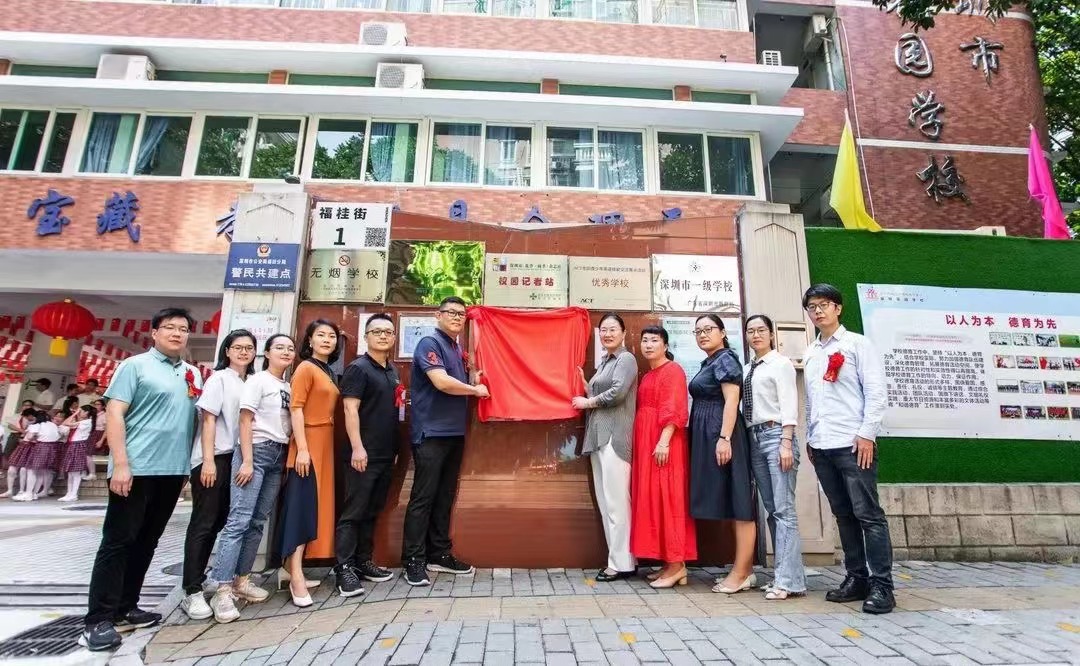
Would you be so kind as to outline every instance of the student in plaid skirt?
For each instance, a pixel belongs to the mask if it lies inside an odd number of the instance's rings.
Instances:
[[[80,406],[77,411],[64,422],[65,426],[73,430],[69,443],[64,452],[57,471],[66,473],[68,489],[66,495],[58,500],[62,502],[70,502],[78,500],[78,491],[86,468],[90,442],[90,438],[94,428],[97,415],[95,409],[91,404]]]
[[[24,408],[17,423],[11,423],[12,436],[17,438],[17,443],[7,458],[8,467],[6,492],[0,494],[0,498],[9,498],[27,490],[27,472],[26,463],[33,446],[32,442],[26,440],[25,435],[26,431],[35,421],[37,411],[32,401],[24,401]]]

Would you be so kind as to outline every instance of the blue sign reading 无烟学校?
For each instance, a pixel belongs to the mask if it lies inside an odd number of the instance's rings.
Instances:
[[[299,254],[299,244],[240,242],[233,242],[230,246],[225,275],[224,285],[225,289],[252,290],[290,291],[295,288]]]

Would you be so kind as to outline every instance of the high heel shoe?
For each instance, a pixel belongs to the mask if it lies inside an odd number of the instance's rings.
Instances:
[[[716,584],[712,589],[712,592],[728,594],[733,594],[756,587],[757,583],[756,574],[752,573],[743,581],[743,583],[735,588],[729,588],[724,586],[722,582]]]
[[[289,591],[292,603],[299,608],[305,608],[313,605],[313,601],[309,593],[305,592],[304,596],[298,597],[292,590],[290,585]]]
[[[688,574],[687,570],[684,566],[680,571],[666,578],[658,578],[650,583],[650,587],[658,589],[666,589],[675,587],[677,585],[686,585],[688,581]]]
[[[278,579],[277,590],[280,591],[286,588],[292,580],[291,575],[286,569],[280,568],[278,571]],[[318,581],[307,579],[306,582],[306,587],[310,589],[318,588],[321,583]]]

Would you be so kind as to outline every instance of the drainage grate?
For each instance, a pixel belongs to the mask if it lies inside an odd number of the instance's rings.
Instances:
[[[75,505],[77,506],[64,507],[64,511],[103,511],[107,509],[107,505]]]
[[[28,657],[59,656],[66,655],[79,649],[77,641],[84,627],[83,616],[66,616],[34,628],[0,642],[0,660],[9,658]]]

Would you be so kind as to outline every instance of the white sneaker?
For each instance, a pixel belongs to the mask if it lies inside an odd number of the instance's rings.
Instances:
[[[85,481],[92,481],[96,480],[96,474],[91,474],[87,473],[82,476],[82,480]]]
[[[193,620],[201,620],[206,619],[214,615],[213,611],[207,603],[203,594],[200,592],[189,595],[182,600],[180,606],[183,611]]]
[[[210,601],[209,605],[216,621],[220,623],[227,623],[235,620],[240,617],[240,613],[234,604],[233,589],[231,585],[225,584],[221,584]]]
[[[13,497],[13,491],[9,490],[5,492],[1,494],[0,493],[0,498],[9,498]]]
[[[53,488],[49,487],[45,492],[45,496],[50,497],[54,496],[55,492]]]
[[[11,500],[20,502],[29,501],[32,497],[29,493],[22,493],[15,494]]]
[[[238,577],[234,582],[233,589],[235,596],[253,603],[258,603],[266,600],[271,595],[268,591],[252,583],[250,579],[250,575]]]
[[[72,502],[77,501],[78,497],[76,496],[65,495],[57,500],[59,502]]]

